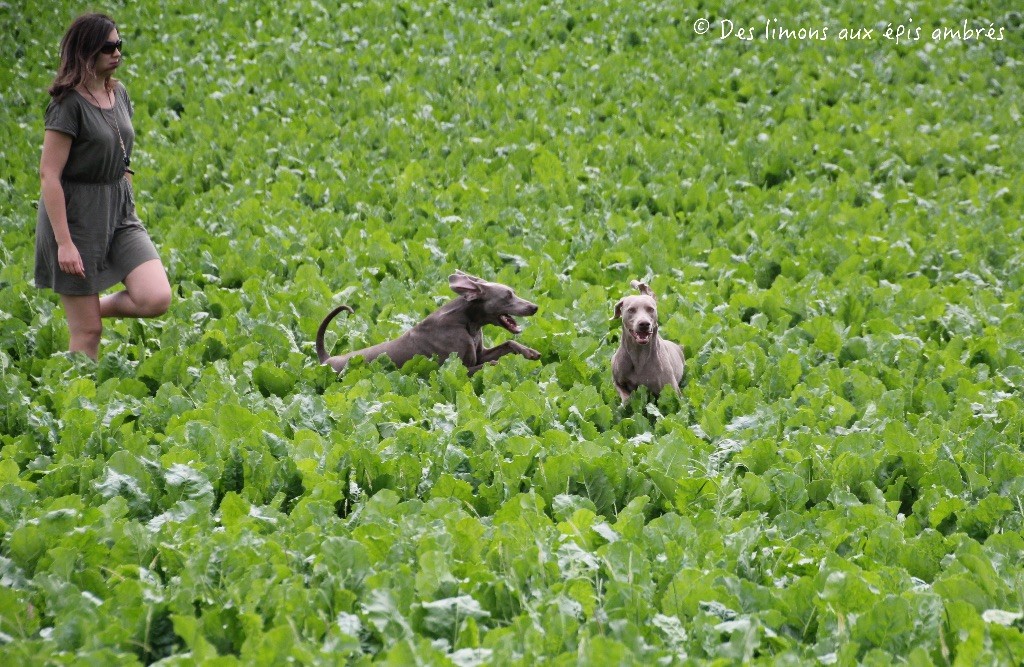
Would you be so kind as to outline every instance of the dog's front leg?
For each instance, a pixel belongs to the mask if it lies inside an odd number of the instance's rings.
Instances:
[[[485,363],[467,367],[468,375],[472,376],[477,372],[481,370],[484,366],[497,364],[497,361],[493,360]]]
[[[510,340],[491,348],[482,348],[478,356],[478,362],[485,363],[493,361],[507,354],[519,354],[530,360],[537,360],[541,357],[539,352],[515,341]]]

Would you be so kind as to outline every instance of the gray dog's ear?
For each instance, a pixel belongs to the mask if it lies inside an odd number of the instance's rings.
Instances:
[[[482,292],[481,280],[458,270],[457,272],[449,276],[449,284],[451,289],[456,293],[470,301],[479,298]]]
[[[633,280],[631,282],[631,286],[639,291],[641,295],[649,296],[655,299],[655,296],[649,285],[641,281]]]
[[[620,299],[614,306],[613,315],[613,319],[621,319],[622,315],[622,308],[624,299]]]
[[[467,277],[478,282],[487,282],[482,279],[478,277],[463,271],[459,269],[455,269],[454,274]]]

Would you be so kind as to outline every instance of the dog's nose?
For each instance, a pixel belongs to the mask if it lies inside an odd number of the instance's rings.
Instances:
[[[636,326],[636,330],[642,332],[647,332],[651,330],[652,326],[651,322],[647,321],[639,321]]]

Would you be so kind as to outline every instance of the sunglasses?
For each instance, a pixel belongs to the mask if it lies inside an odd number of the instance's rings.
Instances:
[[[120,51],[122,50],[123,40],[120,39],[116,42],[105,42],[100,48],[98,52],[104,54],[109,55],[113,54],[115,50]]]

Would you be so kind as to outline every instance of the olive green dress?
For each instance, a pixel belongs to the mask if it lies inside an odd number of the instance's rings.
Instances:
[[[86,278],[65,273],[59,269],[55,236],[41,197],[37,220],[35,282],[37,287],[49,288],[62,295],[84,295],[97,294],[122,281],[136,267],[159,256],[146,230],[137,216],[131,184],[126,177],[121,143],[112,123],[116,122],[127,153],[131,157],[134,135],[131,119],[133,108],[125,88],[119,82],[115,86],[115,104],[112,110],[101,109],[74,89],[59,102],[52,100],[45,111],[45,128],[69,135],[73,140],[69,156],[61,177],[70,235],[82,258],[85,269]]]

